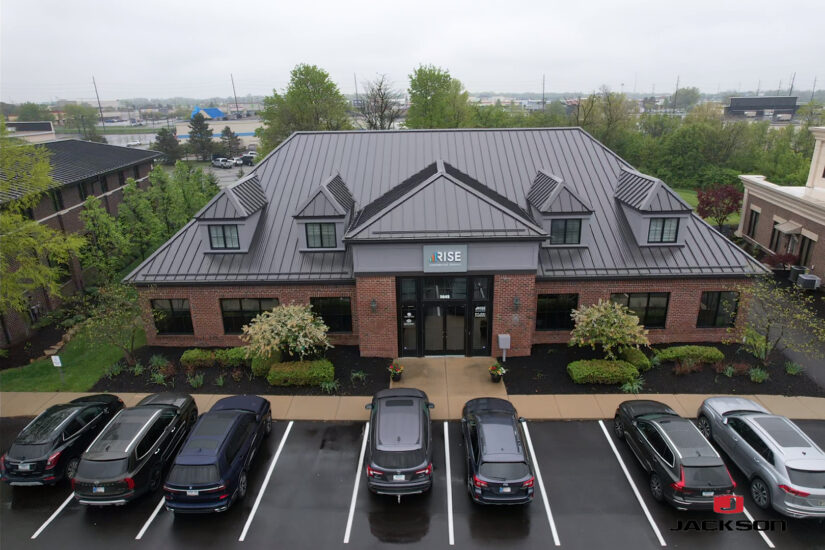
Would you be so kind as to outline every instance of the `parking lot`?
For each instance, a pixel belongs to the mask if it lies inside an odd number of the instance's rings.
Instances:
[[[402,543],[413,548],[487,547],[510,548],[660,548],[749,549],[768,548],[825,548],[825,520],[794,520],[760,510],[746,495],[745,512],[757,520],[785,520],[785,532],[675,530],[679,521],[715,526],[717,519],[746,520],[746,515],[717,516],[712,513],[680,512],[652,500],[642,469],[624,443],[614,438],[609,421],[554,421],[526,423],[537,466],[536,497],[529,507],[482,507],[472,503],[466,493],[463,444],[457,422],[433,422],[434,487],[428,494],[397,499],[369,494],[359,466],[366,424],[362,422],[341,423],[297,421],[276,423],[250,474],[250,489],[245,500],[221,515],[176,517],[162,507],[160,492],[123,507],[88,509],[72,501],[68,483],[51,488],[0,488],[0,546],[5,549],[26,548],[193,548],[229,545],[253,548],[373,548]],[[0,446],[4,450],[29,419],[2,419]],[[825,447],[825,421],[798,421],[799,425],[820,445]],[[728,460],[739,494],[747,494],[745,478]]]

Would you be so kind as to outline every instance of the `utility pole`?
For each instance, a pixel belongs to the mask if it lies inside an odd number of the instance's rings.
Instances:
[[[811,102],[814,100],[814,96],[816,89],[817,79],[816,75],[815,77],[811,93],[811,96],[809,101]]]
[[[777,90],[777,94],[775,95],[780,95],[781,93],[782,84],[782,80],[780,78],[779,84]]]
[[[758,82],[757,88],[756,90],[756,94],[757,98],[759,96],[759,92],[761,87],[761,78]]]
[[[791,82],[788,96],[791,96],[792,94],[795,80],[796,72],[794,72],[792,77],[791,78]]]
[[[100,117],[103,129],[103,133],[105,134],[105,122],[103,116],[102,106],[100,100],[96,83],[94,76],[93,77],[93,83],[95,90],[97,100],[99,109]]]
[[[675,90],[673,97],[673,105],[672,112],[675,113],[676,109],[676,101],[678,94],[680,80],[680,76],[678,75],[677,74],[677,78]]]
[[[542,109],[544,112],[546,104],[545,95],[545,74],[543,74],[542,77]]]
[[[240,113],[234,82],[234,78],[232,74],[230,74],[233,90],[233,94],[235,102],[236,108],[236,115],[239,115]]]

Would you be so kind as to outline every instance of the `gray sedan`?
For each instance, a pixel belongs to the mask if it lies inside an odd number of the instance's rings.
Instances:
[[[772,507],[779,512],[794,517],[825,517],[825,453],[797,426],[787,418],[771,414],[768,410],[751,400],[735,397],[713,397],[705,400],[698,411],[698,424],[703,435],[717,443],[728,455],[749,480],[751,497],[758,506],[765,509]]]

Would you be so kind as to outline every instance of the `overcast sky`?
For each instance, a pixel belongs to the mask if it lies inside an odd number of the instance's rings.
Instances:
[[[286,85],[290,69],[303,61],[326,69],[344,93],[354,92],[354,74],[360,81],[385,72],[399,89],[406,89],[410,70],[424,62],[447,68],[471,91],[541,91],[542,73],[546,74],[548,92],[588,92],[606,83],[613,90],[670,92],[679,76],[681,86],[696,86],[707,92],[730,89],[776,88],[780,81],[786,90],[791,76],[796,71],[796,89],[809,89],[818,74],[818,88],[825,87],[825,0],[688,0],[493,1],[415,0],[398,1],[258,0],[227,1],[141,0],[1,0],[0,5],[0,100],[13,101],[93,98],[92,74],[96,79],[102,99],[230,96],[230,72],[234,75],[238,95],[269,93]]]

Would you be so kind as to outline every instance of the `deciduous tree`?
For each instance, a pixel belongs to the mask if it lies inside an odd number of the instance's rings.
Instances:
[[[27,102],[20,105],[17,120],[20,121],[52,121],[54,118],[52,114],[47,107],[31,102]]]
[[[410,99],[410,103],[405,124],[409,128],[455,128],[469,125],[471,118],[471,112],[468,102],[468,95],[460,81],[451,77],[449,71],[432,65],[422,65],[415,69],[409,77],[410,81],[408,92]]]
[[[141,311],[138,299],[138,294],[133,286],[120,284],[112,284],[99,289],[96,305],[88,318],[77,325],[78,329],[76,337],[92,348],[108,345],[114,346],[123,351],[126,363],[132,366],[136,362],[134,353],[137,336],[142,328],[140,321],[140,315]]]
[[[284,357],[289,356],[302,359],[315,357],[330,347],[327,336],[328,328],[320,317],[313,312],[310,305],[289,304],[276,307],[272,311],[263,312],[243,328],[242,340],[249,344],[250,354],[267,357],[279,351]]]
[[[81,136],[83,140],[106,143],[106,139],[98,132],[97,125],[99,117],[98,110],[84,102],[83,104],[69,104],[65,105],[64,109],[67,127],[74,128]]]
[[[84,225],[86,241],[80,252],[79,256],[83,267],[95,270],[99,283],[107,284],[113,281],[130,256],[128,241],[116,219],[109,214],[103,207],[99,198],[90,195],[85,202],[83,210],[80,214],[80,219]]]
[[[363,97],[359,110],[364,120],[363,125],[367,130],[384,130],[391,129],[396,121],[400,118],[402,112],[400,103],[401,93],[393,89],[386,76],[382,74],[372,81],[367,81],[365,85],[366,91]]]
[[[738,212],[741,208],[743,196],[742,192],[733,185],[718,185],[705,190],[698,190],[697,194],[698,202],[697,211],[701,217],[712,220],[721,232],[725,223],[730,216]]]

